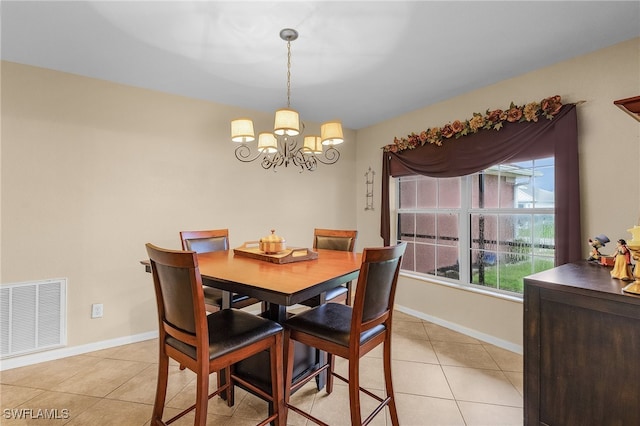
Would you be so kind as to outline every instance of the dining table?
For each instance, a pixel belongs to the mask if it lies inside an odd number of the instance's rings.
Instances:
[[[231,294],[236,293],[246,295],[266,302],[266,309],[258,314],[282,324],[291,313],[287,312],[287,308],[315,296],[320,296],[320,302],[324,304],[324,294],[328,290],[358,278],[362,257],[361,253],[321,249],[311,251],[318,254],[315,258],[283,263],[271,262],[268,258],[260,259],[244,256],[231,249],[197,254],[198,265],[203,285],[221,289],[223,294],[222,309],[229,308],[231,304]],[[267,392],[271,389],[269,371],[263,367],[268,364],[268,352],[263,352],[234,365],[235,373]],[[315,349],[296,342],[294,368],[293,374],[294,380],[312,372],[322,361],[323,354]],[[324,376],[320,375],[317,383],[318,389],[323,388],[325,381]],[[149,273],[150,269],[148,262],[144,262]]]

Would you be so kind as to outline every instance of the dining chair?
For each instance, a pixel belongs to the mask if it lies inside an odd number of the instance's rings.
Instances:
[[[326,388],[327,394],[333,391],[333,376],[349,384],[349,393],[351,425],[367,424],[388,405],[392,425],[399,425],[392,382],[391,365],[391,340],[393,307],[401,261],[407,245],[403,242],[395,246],[379,248],[365,248],[357,284],[353,306],[334,303],[323,304],[293,316],[284,323],[285,327],[284,349],[286,366],[285,381],[285,399],[288,409],[298,413],[317,424],[324,425],[322,421],[289,403],[291,393],[322,372],[328,369]],[[359,367],[360,358],[382,343],[383,345],[383,365],[385,381],[386,396],[382,398],[360,386]],[[293,383],[294,340],[328,353],[327,362],[311,374]],[[377,400],[379,404],[373,412],[362,422],[360,398],[360,391]],[[348,379],[334,371],[335,355],[348,360]]]
[[[286,410],[283,396],[283,355],[282,348],[283,328],[278,323],[244,311],[235,309],[225,309],[206,315],[202,282],[195,252],[163,249],[148,243],[146,248],[150,261],[156,297],[159,326],[159,356],[157,385],[151,425],[168,425],[195,409],[195,425],[205,425],[207,420],[207,407],[209,399],[224,392],[229,406],[233,404],[233,387],[237,382],[250,389],[272,405],[272,414],[260,424],[273,423],[284,426],[286,422]],[[170,357],[196,374],[196,403],[167,421],[162,421],[167,391]],[[270,355],[271,395],[234,375],[231,366],[237,362],[268,349]],[[226,382],[209,395],[209,375],[220,370],[224,371]]]
[[[195,251],[197,253],[203,253],[226,250],[229,250],[229,234],[228,229],[215,229],[217,230],[180,231],[180,238],[183,250]],[[214,312],[221,309],[222,303],[222,290],[204,285],[204,302],[209,312]],[[245,295],[237,294],[233,294],[231,304],[232,307],[239,309],[261,302],[260,300]]]
[[[314,230],[313,249],[325,249],[354,252],[357,235],[357,230],[340,230],[315,228]],[[325,302],[335,302],[344,303],[351,306],[352,300],[352,282],[350,282],[335,287],[325,292]],[[320,294],[299,303],[306,306],[314,307],[320,305]]]

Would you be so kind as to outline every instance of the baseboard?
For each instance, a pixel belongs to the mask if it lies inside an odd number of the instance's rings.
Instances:
[[[512,352],[514,352],[523,355],[523,347],[512,342],[506,341],[484,333],[453,323],[446,321],[442,319],[428,315],[422,312],[413,310],[400,305],[395,305],[395,309],[406,314],[422,319],[463,334],[493,345]]]
[[[62,348],[36,353],[10,358],[0,360],[0,371],[26,366],[39,363],[68,357],[87,353],[95,351],[148,340],[153,339],[158,337],[158,331],[153,331],[134,335],[121,337],[109,340],[101,341],[83,345]]]
[[[96,342],[84,345],[63,348],[11,358],[0,360],[0,371],[16,368],[39,363],[87,353],[95,351],[148,340],[153,339],[158,337],[158,331],[144,333]],[[452,323],[400,305],[394,307],[399,311],[444,327],[518,354],[523,354],[523,350],[522,346],[495,337],[487,334]]]

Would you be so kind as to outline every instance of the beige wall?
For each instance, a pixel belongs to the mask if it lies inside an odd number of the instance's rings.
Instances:
[[[640,95],[640,38],[486,87],[358,131],[358,170],[371,163],[379,177],[381,172],[381,147],[392,142],[395,136],[399,137],[458,119],[470,118],[473,112],[483,112],[487,109],[507,108],[511,101],[522,104],[558,94],[567,102],[587,101],[578,107],[579,147],[581,173],[582,225],[586,259],[588,251],[587,239],[600,233],[605,233],[614,241],[619,238],[630,238],[627,229],[640,220],[640,123],[613,105],[614,100]],[[520,351],[522,344],[522,302],[500,299],[404,276],[401,280],[396,301],[403,309],[483,338],[487,338],[505,347]],[[363,240],[370,244],[378,243],[379,213],[364,212],[359,203],[358,224]],[[603,252],[607,253],[614,248],[607,246]]]
[[[587,237],[606,232],[611,238],[628,238],[627,228],[638,221],[640,210],[640,124],[614,106],[613,100],[640,94],[640,38],[496,84],[355,132],[347,131],[340,163],[308,174],[285,168],[275,173],[262,170],[258,164],[244,164],[235,160],[228,136],[229,119],[243,115],[255,117],[257,128],[269,128],[271,115],[10,63],[2,62],[1,199],[1,249],[0,280],[2,284],[59,277],[68,277],[68,334],[70,347],[150,332],[158,328],[150,277],[137,262],[145,257],[144,242],[178,248],[178,230],[214,227],[230,227],[232,245],[260,237],[273,228],[293,245],[309,245],[313,227],[356,227],[359,231],[358,249],[379,245],[381,147],[397,137],[457,119],[468,118],[473,112],[508,106],[510,102],[523,103],[558,94],[567,102],[588,101],[578,108],[585,257]],[[402,276],[397,299],[400,308],[514,350],[522,346],[522,306],[520,301],[506,300]],[[375,211],[365,211],[365,173],[370,166],[375,172]],[[104,303],[104,319],[90,319],[91,303]],[[624,178],[626,189],[615,183]]]
[[[232,246],[264,236],[273,228],[293,246],[311,246],[314,227],[356,227],[355,186],[355,132],[347,131],[338,164],[321,168],[313,173],[301,173],[290,168],[275,172],[263,170],[258,163],[244,164],[235,159],[229,135],[229,120],[243,115],[261,119],[255,129],[271,126],[272,115],[255,112],[12,63],[2,62],[2,261],[1,280],[2,284],[61,277],[68,277],[68,345],[76,346],[158,330],[151,277],[138,262],[146,257],[144,244],[150,242],[164,247],[179,248],[179,230],[229,227]],[[104,318],[90,319],[91,303],[104,303]],[[306,123],[308,129],[318,128],[317,123]]]

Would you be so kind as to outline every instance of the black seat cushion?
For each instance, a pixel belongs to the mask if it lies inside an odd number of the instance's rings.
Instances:
[[[321,339],[332,342],[345,347],[349,347],[349,340],[351,325],[351,319],[353,310],[351,306],[334,303],[328,303],[316,307],[293,316],[285,322],[285,327],[312,335]],[[379,325],[362,333],[360,337],[360,344],[362,344],[385,330],[385,326]]]
[[[225,309],[208,315],[207,319],[209,331],[209,349],[210,359],[214,359],[263,339],[269,336],[282,332],[283,329],[281,325],[273,321],[242,311],[234,309]],[[196,348],[179,341],[171,337],[167,337],[167,344],[195,359],[196,357]]]

